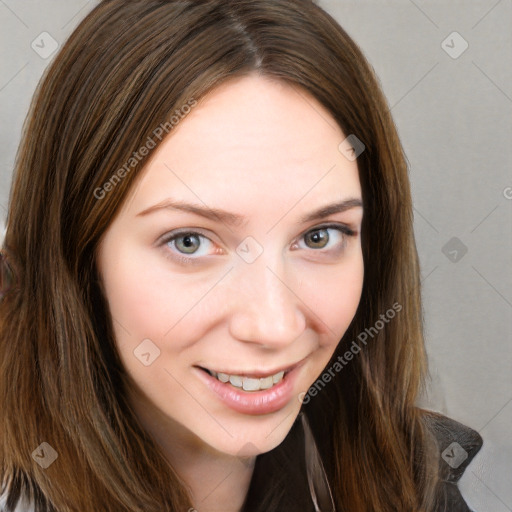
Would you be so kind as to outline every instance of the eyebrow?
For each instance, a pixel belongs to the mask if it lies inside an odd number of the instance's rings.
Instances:
[[[138,213],[137,216],[144,216],[157,211],[170,209],[171,210],[183,211],[194,214],[215,221],[220,221],[229,225],[239,227],[247,222],[246,217],[226,211],[221,209],[204,207],[199,205],[170,199],[169,198]],[[351,197],[338,202],[332,203],[321,207],[303,216],[299,219],[299,223],[305,223],[324,218],[334,214],[343,212],[354,208],[363,207],[362,199]]]

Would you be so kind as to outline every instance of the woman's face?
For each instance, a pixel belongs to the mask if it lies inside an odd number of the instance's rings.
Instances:
[[[124,366],[135,385],[129,396],[140,418],[156,436],[183,445],[235,455],[253,455],[269,451],[283,441],[302,407],[300,398],[319,377],[355,314],[362,291],[363,267],[360,233],[363,209],[354,202],[336,212],[321,211],[338,202],[362,200],[356,160],[346,158],[338,148],[345,137],[331,115],[306,91],[253,75],[228,82],[211,92],[174,128],[154,153],[133,187],[129,197],[109,227],[98,250],[98,267],[113,321],[117,346]]]

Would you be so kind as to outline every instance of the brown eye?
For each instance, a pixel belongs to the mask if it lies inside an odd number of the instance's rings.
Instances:
[[[337,224],[330,224],[321,226],[307,232],[302,238],[305,240],[306,248],[311,249],[326,249],[326,252],[330,250],[328,247],[330,242],[335,241],[329,245],[331,245],[331,250],[343,248],[346,244],[348,238],[356,235],[357,233],[345,225]]]
[[[318,229],[310,232],[305,235],[305,240],[310,240],[312,245],[307,245],[312,248],[324,248],[328,244],[329,240],[329,236],[326,229]]]

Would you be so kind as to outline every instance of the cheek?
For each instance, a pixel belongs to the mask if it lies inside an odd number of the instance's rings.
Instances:
[[[152,370],[170,359],[175,360],[193,343],[205,323],[192,320],[208,318],[204,299],[212,283],[188,274],[181,275],[169,272],[167,260],[161,256],[157,258],[145,251],[131,249],[128,245],[118,245],[115,252],[109,252],[118,256],[103,262],[103,279],[105,291],[112,318],[114,333],[119,354],[125,366],[132,373],[145,372],[133,354],[139,352],[146,353],[146,345],[160,355],[151,366]],[[150,340],[157,348],[152,345],[144,340]]]
[[[315,305],[314,311],[321,320],[327,336],[322,339],[322,345],[333,351],[350,324],[357,310],[361,297],[364,274],[363,256],[353,259],[349,265],[342,265],[324,269],[315,281],[314,285],[308,287],[308,293],[310,297],[310,303]]]
[[[149,338],[158,343],[169,335],[174,339],[186,323],[190,337],[190,316],[208,318],[212,313],[207,300],[203,300],[212,285],[192,274],[179,275],[168,271],[166,259],[160,256],[156,259],[154,253],[146,253],[114,240],[117,245],[115,251],[109,250],[108,244],[105,248],[109,258],[101,260],[104,286],[120,350],[126,345],[126,350],[131,350],[144,339]],[[321,321],[319,327],[327,336],[322,338],[322,344],[337,343],[353,318],[360,299],[363,279],[363,259],[360,249],[355,245],[341,264],[308,266],[302,269],[298,296]],[[186,346],[187,336],[180,338]]]
[[[165,287],[158,279],[158,272],[153,265],[148,265],[147,260],[141,253],[131,249],[128,244],[122,244],[115,240],[107,240],[99,257],[102,278],[104,290],[112,320],[114,331],[120,352],[131,352],[143,340],[148,338],[158,343],[165,332],[170,328],[172,319],[166,313],[172,306],[168,299],[175,294],[167,294],[164,300],[162,291]]]

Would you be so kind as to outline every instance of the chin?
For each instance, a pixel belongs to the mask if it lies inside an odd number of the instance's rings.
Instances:
[[[234,456],[253,457],[271,451],[282,443],[290,431],[298,415],[300,407],[295,411],[287,412],[283,409],[280,414],[270,414],[262,416],[246,416],[231,422],[222,420],[222,427],[215,429],[220,435],[212,436],[212,431],[200,436],[206,444],[218,452]]]

